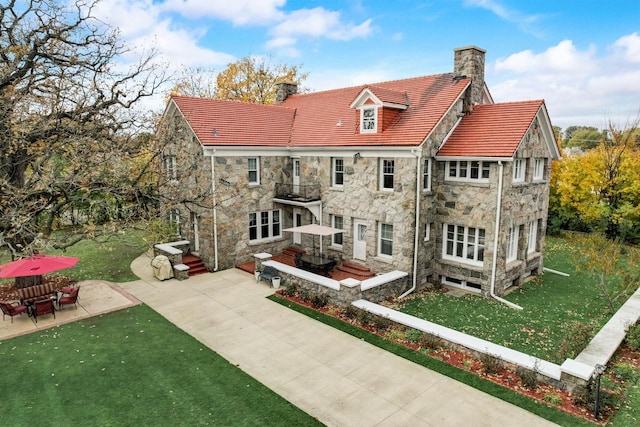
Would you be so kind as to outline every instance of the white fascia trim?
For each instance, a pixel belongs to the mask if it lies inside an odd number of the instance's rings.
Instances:
[[[543,124],[542,129],[544,137],[546,143],[550,153],[553,160],[558,160],[561,156],[557,143],[551,122],[545,105],[544,101],[537,114],[538,120]]]
[[[385,102],[387,103],[382,103],[383,108],[384,107],[387,107],[395,109],[401,109],[403,110],[408,108],[408,106],[403,104],[399,104],[391,103]]]
[[[364,88],[360,93],[355,99],[349,107],[353,109],[358,109],[366,106],[364,103],[365,100],[370,98],[374,102],[375,106],[379,107],[379,106],[383,105],[382,101],[377,97],[373,94],[369,88]]]

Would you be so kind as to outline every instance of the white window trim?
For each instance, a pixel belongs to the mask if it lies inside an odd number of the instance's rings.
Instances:
[[[543,158],[535,158],[534,161],[533,180],[538,181],[542,181],[544,178],[545,159]]]
[[[515,226],[510,228],[508,234],[506,261],[507,262],[515,261],[517,258],[518,252],[519,226]]]
[[[250,157],[248,158],[247,167],[247,178],[249,185],[260,185],[260,157]],[[250,168],[249,162],[253,159],[256,161],[256,166],[255,170],[256,174],[256,180],[251,182],[250,177],[250,173],[254,170]]]
[[[344,184],[344,159],[340,157],[335,157],[331,159],[331,169],[332,173],[331,177],[332,183],[332,187],[337,188],[343,188]],[[337,174],[336,161],[341,159],[342,163],[342,172],[341,170],[343,184],[337,184],[336,181]]]
[[[279,209],[273,209],[273,210],[250,212],[248,216],[249,218],[249,223],[247,229],[249,232],[249,242],[252,243],[266,242],[274,240],[282,237],[282,211]],[[250,230],[251,227],[250,222],[250,217],[252,214],[256,216],[256,239],[251,239],[251,235]],[[273,228],[274,224],[273,217],[274,212],[278,212],[278,216],[279,220],[277,224],[279,224],[279,234],[275,235],[273,233]],[[264,212],[268,212],[268,224],[262,224],[261,217]],[[268,225],[268,236],[262,236],[262,226],[264,225]]]
[[[431,223],[427,223],[426,222],[425,227],[424,241],[428,241],[430,240],[431,228]]]
[[[392,259],[393,253],[393,224],[384,223],[380,222],[379,224],[378,222],[378,248],[377,252],[379,257],[388,259]],[[392,230],[392,235],[391,239],[383,239],[382,235],[382,231],[383,225],[391,226]],[[390,241],[391,243],[391,255],[382,253],[382,242],[383,240]]]
[[[174,208],[169,211],[169,220],[170,226],[174,228],[175,234],[176,236],[180,237],[181,235],[181,222],[180,211],[176,208]]]
[[[486,165],[489,169],[490,174],[490,162],[484,161],[478,161],[478,178],[471,178],[471,165],[474,160],[459,160],[457,161],[447,161],[447,168],[445,177],[445,181],[471,182],[488,183],[489,181],[489,177],[485,178],[482,177],[483,170]],[[456,176],[450,176],[450,172],[454,163],[455,165]],[[466,177],[461,177],[460,170],[466,170]],[[467,164],[464,169],[461,168],[461,162],[466,162]]]
[[[443,224],[442,253],[443,260],[444,259],[460,262],[466,264],[480,267],[484,265],[484,260],[477,260],[481,247],[483,251],[486,247],[486,230],[475,227],[460,226],[453,224]],[[465,257],[447,254],[448,232],[448,226],[454,226],[454,246],[456,242],[455,237],[458,233],[458,228],[464,228],[463,247],[462,253],[467,254],[471,246],[473,248],[474,258],[472,259]],[[475,228],[474,244],[469,244],[469,228]],[[485,241],[483,245],[479,245],[480,230],[485,231]]]
[[[380,178],[379,187],[381,191],[393,192],[395,188],[396,174],[396,163],[394,159],[386,158],[381,158],[379,163],[380,173]],[[393,162],[393,174],[391,174],[393,178],[393,186],[390,188],[384,188],[384,179],[385,175],[384,170],[384,161],[389,161]]]
[[[431,160],[429,157],[428,159],[424,159],[423,166],[422,164],[423,169],[422,174],[423,172],[423,191],[431,191]],[[426,186],[425,183],[425,177],[426,179]]]
[[[176,156],[174,155],[168,155],[165,159],[165,163],[167,174],[168,179],[173,181],[177,180],[177,171]]]
[[[525,181],[526,171],[526,159],[515,159],[513,163],[513,183],[520,183]]]
[[[377,133],[378,121],[378,107],[374,105],[367,104],[367,105],[360,107],[360,133]],[[373,122],[374,126],[373,129],[364,129],[364,111],[370,109],[374,111]]]
[[[537,245],[537,236],[538,220],[530,221],[529,228],[528,252],[529,254],[537,252],[536,251]]]
[[[331,215],[331,226],[334,228],[344,229],[344,217],[339,215]],[[333,234],[331,237],[331,246],[337,248],[341,248],[343,247],[343,243],[336,243],[335,240],[336,236],[342,236],[342,242],[344,242],[344,233],[339,233],[337,234]],[[336,224],[336,218],[338,217],[342,218],[342,224],[339,228]]]

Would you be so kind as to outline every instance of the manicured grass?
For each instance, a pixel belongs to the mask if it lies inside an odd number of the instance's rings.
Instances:
[[[424,293],[400,305],[399,309],[404,312],[498,344],[561,364],[566,356],[561,350],[563,339],[571,339],[572,326],[579,322],[593,327],[592,336],[604,325],[611,315],[606,301],[596,284],[584,274],[576,273],[571,261],[569,241],[558,238],[547,238],[545,266],[572,275],[568,278],[548,272],[523,286],[505,298],[523,307],[521,311],[512,309],[499,302],[475,296],[454,297],[446,294],[431,292]],[[617,300],[618,307],[624,302],[625,298]]]
[[[5,425],[78,425],[122,426],[126,425],[189,426],[201,425],[248,426],[301,426],[321,424],[183,332],[146,306],[136,307],[6,340],[0,342],[0,355],[5,367],[2,378],[2,411]]]

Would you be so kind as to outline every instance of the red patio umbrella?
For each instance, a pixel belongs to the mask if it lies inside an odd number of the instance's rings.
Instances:
[[[35,255],[11,262],[0,266],[0,278],[9,278],[33,276],[37,276],[72,267],[77,264],[79,258],[64,256],[59,256],[40,254]]]

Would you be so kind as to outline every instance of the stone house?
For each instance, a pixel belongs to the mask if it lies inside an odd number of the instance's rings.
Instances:
[[[342,260],[361,263],[377,273],[399,270],[409,273],[408,292],[430,283],[442,283],[493,296],[501,296],[507,288],[542,272],[551,160],[559,158],[559,151],[543,100],[495,104],[484,81],[485,51],[474,46],[454,49],[454,72],[303,94],[291,83],[280,84],[277,104],[266,106],[232,101],[173,96],[168,103],[157,138],[163,144],[165,169],[173,183],[164,190],[185,194],[181,204],[169,206],[174,220],[180,219],[180,232],[211,270],[231,268],[261,252],[277,253],[294,244],[311,251],[319,246],[319,238],[287,232],[285,228],[314,222],[344,229],[344,233],[322,238],[323,251]]]

